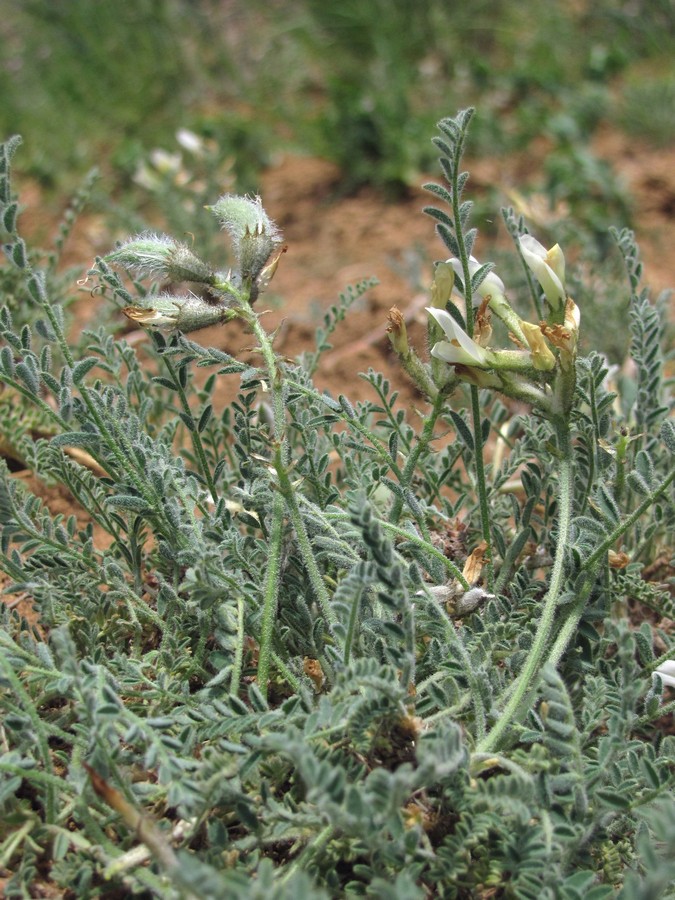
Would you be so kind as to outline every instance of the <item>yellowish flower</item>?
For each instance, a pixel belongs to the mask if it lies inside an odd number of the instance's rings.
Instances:
[[[560,359],[562,367],[568,370],[573,363],[576,355],[580,317],[580,312],[578,307],[571,298],[568,298],[565,305],[564,324],[550,326],[544,323],[540,326],[543,333],[553,346],[560,350]]]
[[[553,369],[555,365],[555,357],[548,345],[545,339],[540,326],[530,322],[522,321],[521,327],[526,339],[532,355],[532,361],[534,368],[540,371],[549,371]]]
[[[452,266],[447,262],[439,262],[435,269],[433,282],[431,288],[431,302],[433,307],[441,309],[445,309],[446,304],[451,295],[454,286],[455,276]]]
[[[530,234],[524,234],[519,239],[520,250],[526,263],[539,282],[543,290],[553,312],[559,312],[566,300],[565,277],[565,261],[563,252],[557,244],[548,250]]]

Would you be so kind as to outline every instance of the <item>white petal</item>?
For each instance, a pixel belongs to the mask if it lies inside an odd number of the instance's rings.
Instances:
[[[451,340],[456,339],[455,329],[460,328],[455,321],[446,310],[439,309],[431,307],[433,308],[426,308],[426,311],[435,319],[437,323],[443,330],[448,339]]]
[[[170,153],[160,148],[156,148],[150,152],[149,156],[152,163],[157,170],[163,174],[169,174],[177,172],[181,168],[182,159],[180,153]]]
[[[520,247],[525,261],[539,282],[547,298],[553,309],[559,309],[564,302],[566,294],[564,286],[558,276],[547,262],[547,252],[543,246],[530,235],[524,235],[519,238]]]
[[[467,353],[462,347],[450,343],[446,341],[442,341],[435,344],[430,352],[431,356],[452,365],[477,366],[476,361],[472,355]]]
[[[460,364],[489,367],[490,363],[490,354],[474,341],[446,311],[433,308],[427,308],[427,312],[431,314],[443,330],[450,343],[441,342],[432,349],[431,354],[448,362],[453,362]],[[460,352],[463,358],[449,359],[450,356],[456,357]],[[438,352],[434,353],[437,347],[443,348]]]
[[[190,130],[185,128],[179,128],[176,133],[176,138],[179,144],[186,150],[194,154],[200,154],[203,150],[203,141],[197,134]]]
[[[505,294],[505,287],[503,281],[491,270],[477,289],[477,293],[482,299],[488,294],[494,293]],[[452,267],[456,274],[463,280],[464,276],[461,261],[457,258],[452,258],[447,261]],[[472,278],[482,265],[475,257],[471,256],[469,260],[469,273]]]
[[[481,365],[486,364],[488,356],[485,350],[481,347],[458,326],[456,326],[456,333],[455,338],[465,352],[474,359],[474,364]]]
[[[530,234],[524,234],[518,238],[521,250],[527,259],[527,253],[536,256],[543,260],[545,260],[547,256],[547,251],[545,247]]]
[[[675,688],[675,660],[667,660],[658,667],[655,672],[661,679],[664,686],[672,687]]]

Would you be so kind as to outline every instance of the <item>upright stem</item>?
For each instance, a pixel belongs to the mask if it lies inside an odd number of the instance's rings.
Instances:
[[[198,460],[202,475],[206,482],[214,504],[218,502],[218,498],[217,491],[206,456],[200,433],[197,430],[193,415],[188,402],[185,390],[181,384],[176,371],[169,357],[163,356],[163,361],[167,368],[175,385],[184,415],[193,421],[193,428],[189,429],[190,435],[194,450]]]
[[[494,568],[492,556],[492,545],[489,512],[483,455],[483,445],[478,388],[471,384],[470,389],[477,484],[481,521],[481,530],[486,546],[486,578],[488,590],[492,590],[494,579]],[[465,142],[465,130],[455,142],[452,164],[453,183],[451,187],[454,226],[462,272],[466,313],[467,334],[472,338],[474,331],[471,275],[463,228],[458,187],[461,160],[463,155]]]
[[[276,463],[277,473],[279,480],[279,490],[286,502],[302,559],[308,575],[311,586],[323,615],[330,628],[338,622],[335,612],[331,605],[329,594],[316,561],[309,536],[297,502],[294,490],[282,460],[278,459]]]
[[[478,743],[476,751],[482,753],[491,752],[498,747],[505,731],[519,719],[524,698],[537,687],[551,635],[560,594],[564,583],[564,563],[569,538],[572,513],[573,486],[573,458],[568,420],[557,420],[558,445],[561,456],[559,479],[558,504],[559,508],[557,544],[549,588],[545,597],[543,611],[528,658],[508,702],[498,720],[483,740]]]
[[[483,453],[483,446],[480,407],[478,389],[475,385],[471,385],[470,389],[472,412],[476,473],[481,520],[481,529],[484,540],[487,546],[485,555],[486,563],[486,578],[488,591],[492,591],[494,583],[494,565],[492,557],[492,551],[490,521]]]
[[[425,422],[422,434],[419,439],[410,451],[403,471],[401,475],[400,484],[405,489],[409,488],[419,459],[433,438],[435,425],[446,401],[445,396],[439,392],[434,400],[432,410]],[[389,517],[389,523],[397,524],[401,516],[403,501],[402,496],[396,496]],[[428,529],[425,522],[419,521],[420,527],[426,539],[429,540]]]
[[[272,642],[277,606],[281,566],[284,508],[284,497],[282,491],[277,490],[274,495],[270,536],[269,554],[264,589],[257,677],[258,687],[265,698],[267,696],[270,665],[272,654]],[[285,412],[281,379],[277,361],[270,338],[261,325],[258,318],[247,302],[242,302],[241,315],[256,335],[266,366],[272,399],[274,439],[276,444],[275,463],[277,470],[282,470],[289,454],[285,436]]]
[[[237,601],[237,635],[230,684],[230,693],[235,696],[238,695],[243,666],[245,631],[245,612],[244,599],[240,596]]]
[[[258,687],[264,697],[267,697],[272,641],[277,604],[281,559],[283,527],[284,500],[280,493],[276,492],[274,497],[268,559],[264,590],[257,675]]]

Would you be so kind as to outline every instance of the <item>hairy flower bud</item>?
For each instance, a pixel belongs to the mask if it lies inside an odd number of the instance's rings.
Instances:
[[[228,194],[220,198],[213,207],[208,207],[220,221],[221,225],[230,235],[240,271],[244,280],[255,283],[272,253],[282,241],[281,233],[266,213],[259,197],[251,198]]]
[[[121,311],[135,323],[142,326],[174,329],[183,333],[189,333],[213,325],[225,322],[236,315],[236,311],[225,302],[213,303],[192,293],[185,295],[162,294],[143,297],[146,306],[127,306]]]
[[[389,310],[388,317],[388,326],[386,330],[390,341],[396,353],[403,356],[409,352],[409,347],[406,324],[403,316],[399,309],[394,306]]]
[[[108,262],[132,270],[142,277],[154,277],[167,279],[173,282],[188,281],[213,285],[217,277],[207,264],[197,257],[187,245],[176,241],[170,237],[147,232],[139,235],[125,242],[104,258]]]

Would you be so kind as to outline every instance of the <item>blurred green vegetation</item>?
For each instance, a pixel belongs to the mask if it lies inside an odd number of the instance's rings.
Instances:
[[[2,0],[0,22],[2,77],[0,81],[0,132],[23,134],[30,173],[47,185],[58,185],[73,171],[81,173],[93,162],[105,163],[122,182],[154,146],[173,150],[173,134],[182,125],[218,142],[223,157],[234,157],[239,187],[250,187],[256,172],[279,147],[294,148],[323,154],[343,166],[346,189],[367,182],[395,192],[411,182],[434,160],[428,137],[438,119],[458,107],[475,104],[481,115],[474,150],[490,154],[517,151],[536,136],[546,135],[565,156],[570,137],[559,133],[561,114],[571,126],[578,147],[602,120],[617,120],[662,143],[673,133],[673,117],[664,116],[663,97],[673,97],[672,75],[643,79],[645,61],[668,70],[675,42],[675,9],[669,0],[596,0],[592,2],[477,0],[468,5],[441,0],[345,0],[337,5],[317,0],[137,0],[133,3],[83,0]],[[625,82],[629,91],[623,100],[614,100]]]

